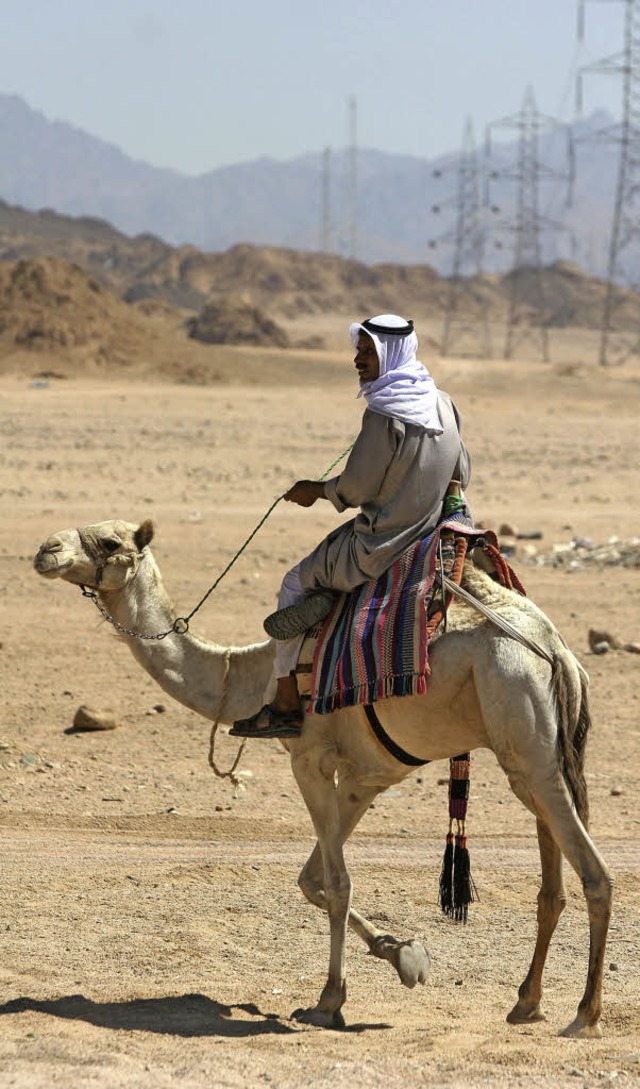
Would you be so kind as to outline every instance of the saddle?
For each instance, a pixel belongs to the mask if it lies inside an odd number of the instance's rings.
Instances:
[[[468,556],[499,583],[524,595],[524,588],[500,552],[494,532],[474,529],[464,521],[454,517],[442,523],[430,537],[415,544],[380,578],[347,594],[336,594],[329,603],[328,615],[318,620],[306,633],[296,672],[300,694],[313,712],[322,714],[358,704],[370,704],[392,695],[424,694],[430,672],[428,659],[429,647],[435,636],[446,630],[447,613],[454,599],[453,593],[445,586],[445,578],[460,586],[465,561]]]

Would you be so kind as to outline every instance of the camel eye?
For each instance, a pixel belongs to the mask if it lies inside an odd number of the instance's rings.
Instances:
[[[112,538],[110,539],[105,539],[101,542],[104,548],[108,553],[114,553],[120,546],[121,542],[116,539]]]

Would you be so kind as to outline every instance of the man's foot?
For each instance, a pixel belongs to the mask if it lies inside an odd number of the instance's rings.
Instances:
[[[291,738],[300,736],[304,719],[304,713],[301,709],[285,710],[279,710],[267,704],[254,715],[246,719],[237,720],[229,732],[230,736],[249,738]]]

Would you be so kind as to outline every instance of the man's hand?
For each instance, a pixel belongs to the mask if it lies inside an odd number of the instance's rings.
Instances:
[[[295,503],[303,507],[310,507],[315,503],[317,499],[325,497],[324,484],[320,481],[302,480],[295,483],[283,497],[286,501]]]

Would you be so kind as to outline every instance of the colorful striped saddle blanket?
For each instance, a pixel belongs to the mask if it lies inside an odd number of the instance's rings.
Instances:
[[[446,530],[476,540],[484,534],[454,518],[440,524],[431,536],[417,542],[383,575],[351,592],[338,595],[330,613],[312,634],[314,640],[308,710],[324,715],[356,704],[371,704],[385,697],[425,694],[429,675],[428,646],[431,633],[427,612],[434,590],[439,541]],[[298,671],[305,672],[302,663]]]

